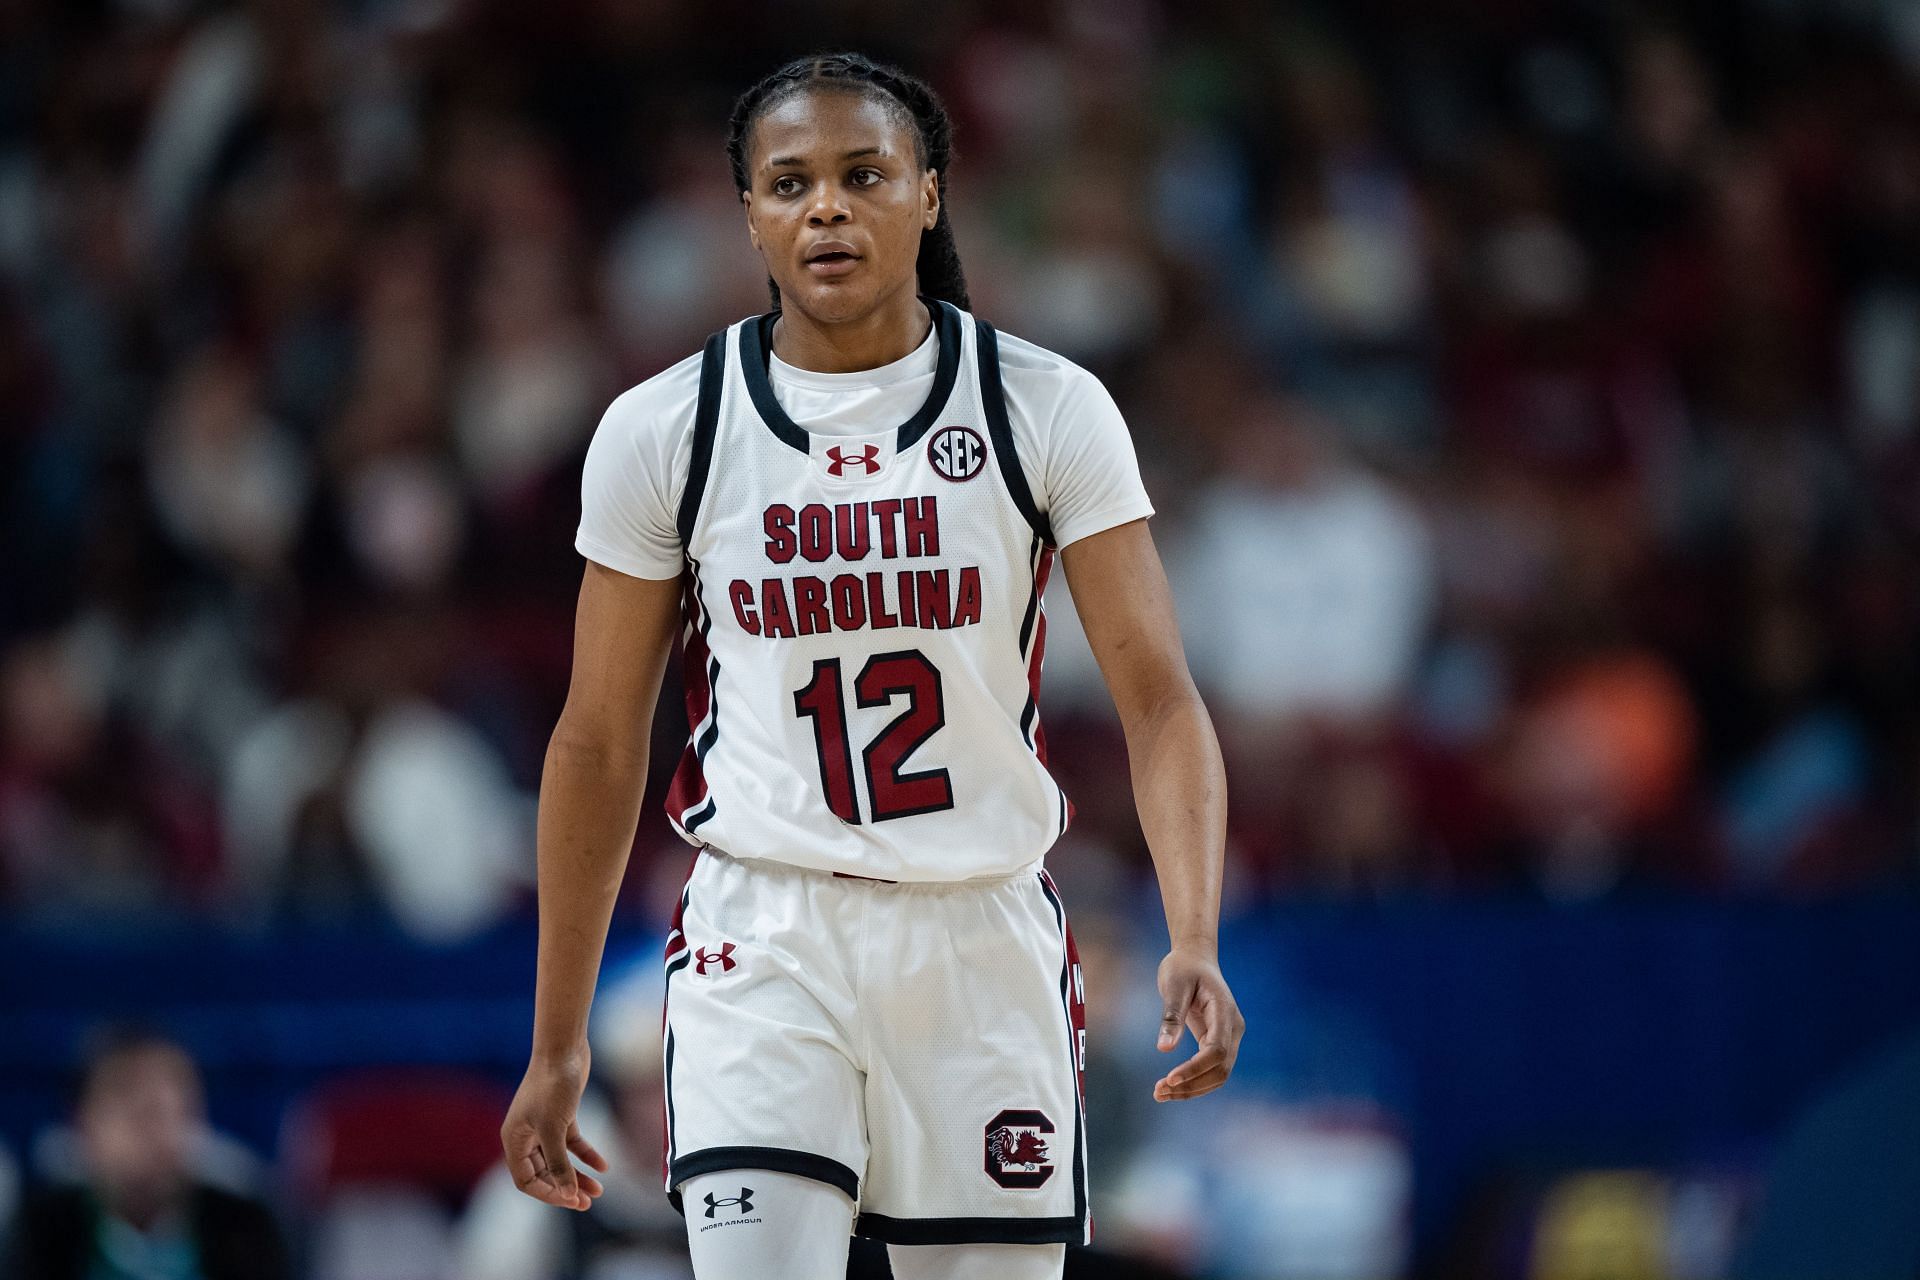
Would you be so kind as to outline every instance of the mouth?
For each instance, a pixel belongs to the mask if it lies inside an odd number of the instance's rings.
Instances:
[[[842,276],[851,270],[863,259],[849,247],[839,242],[830,242],[817,246],[807,254],[805,264],[808,271],[817,276]]]

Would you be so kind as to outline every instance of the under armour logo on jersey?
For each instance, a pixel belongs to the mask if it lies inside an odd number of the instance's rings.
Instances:
[[[704,1200],[707,1207],[704,1216],[710,1219],[716,1217],[716,1211],[723,1207],[735,1207],[737,1212],[742,1215],[752,1212],[753,1206],[750,1198],[754,1193],[752,1189],[743,1187],[738,1196],[729,1198],[718,1198],[711,1193],[705,1195]]]
[[[718,952],[710,952],[703,946],[695,952],[696,973],[705,977],[709,964],[718,964],[721,973],[729,972],[738,963],[734,958],[735,944],[729,941],[722,944]]]
[[[968,480],[980,472],[986,457],[986,448],[978,433],[964,426],[949,426],[935,433],[928,443],[928,457],[935,471],[945,479],[956,482]]]
[[[877,444],[869,443],[862,446],[858,454],[848,456],[838,444],[824,450],[829,460],[828,473],[837,477],[842,475],[846,467],[855,465],[865,468],[865,473],[871,475],[881,470],[878,460],[880,449]]]

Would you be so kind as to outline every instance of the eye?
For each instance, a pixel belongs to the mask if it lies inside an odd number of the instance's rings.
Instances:
[[[861,168],[853,172],[852,178],[856,186],[872,186],[884,181],[884,175],[874,168]]]
[[[791,175],[785,175],[775,180],[772,185],[772,190],[774,194],[782,196],[790,196],[798,194],[805,186],[798,177]]]

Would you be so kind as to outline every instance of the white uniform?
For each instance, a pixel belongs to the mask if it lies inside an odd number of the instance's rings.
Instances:
[[[615,400],[588,451],[578,549],[589,558],[638,577],[683,578],[689,739],[668,798],[670,820],[701,848],[667,951],[668,1192],[693,1175],[734,1168],[801,1172],[841,1187],[860,1205],[860,1232],[899,1243],[1082,1240],[1087,1223],[1077,1068],[1083,1051],[1077,975],[1062,909],[1039,863],[1071,818],[1071,806],[1047,770],[1037,700],[1046,626],[1041,596],[1056,547],[1151,512],[1123,423],[1097,379],[1065,360],[939,302],[921,349],[881,369],[831,376],[794,369],[771,355],[772,315],[739,321],[684,361]],[[690,1206],[720,1221],[739,1206]]]

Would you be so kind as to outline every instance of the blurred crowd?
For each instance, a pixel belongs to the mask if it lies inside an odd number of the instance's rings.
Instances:
[[[604,405],[768,299],[723,159],[732,96],[797,52],[852,46],[929,76],[958,120],[950,200],[976,311],[1100,374],[1132,423],[1193,666],[1225,739],[1231,783],[1230,912],[1263,902],[1522,895],[1556,902],[1664,894],[1783,898],[1920,889],[1920,9],[1902,0],[1700,0],[1628,7],[1560,0],[1387,0],[1279,5],[1238,0],[756,4],[749,0],[0,0],[0,537],[0,918],[93,928],[178,916],[248,928],[378,918],[420,940],[455,940],[528,909],[539,765],[568,680],[580,461]],[[1052,857],[1087,942],[1097,1035],[1089,1087],[1104,1219],[1143,1251],[1219,1274],[1397,1274],[1407,1250],[1407,1144],[1378,1113],[1275,1111],[1255,1091],[1201,1127],[1153,1129],[1131,1102],[1154,1070],[1121,1047],[1155,1016],[1138,919],[1146,865],[1112,713],[1056,576],[1044,712],[1078,821]],[[49,1199],[16,1218],[14,1267],[44,1278],[89,1257],[109,1275],[279,1276],[289,1264],[242,1153],[208,1146],[198,1075],[170,1040],[134,1034],[96,1048],[67,1128],[22,1160]],[[643,1180],[616,1186],[590,1228],[533,1221],[497,1173],[466,1203],[500,1099],[390,1081],[381,1093],[331,1092],[290,1121],[281,1184],[352,1189],[398,1160],[426,1210],[387,1188],[350,1203],[358,1232],[295,1241],[313,1275],[368,1275],[364,1257],[459,1257],[463,1277],[575,1274],[615,1236],[629,1275],[679,1275],[678,1227]],[[1533,1271],[1576,1275],[1585,1249],[1656,1239],[1666,1204],[1724,1247],[1735,1192],[1623,1175],[1552,1192]],[[654,1142],[657,1045],[606,1051],[594,1123],[637,1153]],[[648,804],[626,919],[663,921],[687,854]],[[433,1168],[380,1144],[392,1115],[446,1124]],[[686,730],[670,688],[655,728],[656,797]]]
[[[12,912],[83,918],[187,910],[256,921],[383,913],[423,938],[458,936],[525,906],[538,766],[567,678],[579,462],[604,404],[767,298],[722,158],[730,96],[797,50],[849,43],[929,74],[959,121],[952,205],[977,311],[1103,375],[1133,425],[1195,668],[1229,747],[1236,894],[1382,897],[1520,890],[1561,900],[1649,892],[1804,894],[1912,887],[1920,870],[1920,560],[1920,18],[1901,2],[1687,4],[1629,19],[1593,5],[1115,3],[760,6],[458,0],[9,0],[0,11],[0,490],[0,899]],[[1058,588],[1048,727],[1081,817],[1060,859],[1144,868],[1114,729]],[[668,711],[655,755],[670,762],[679,725]],[[650,808],[641,844],[667,842]]]

